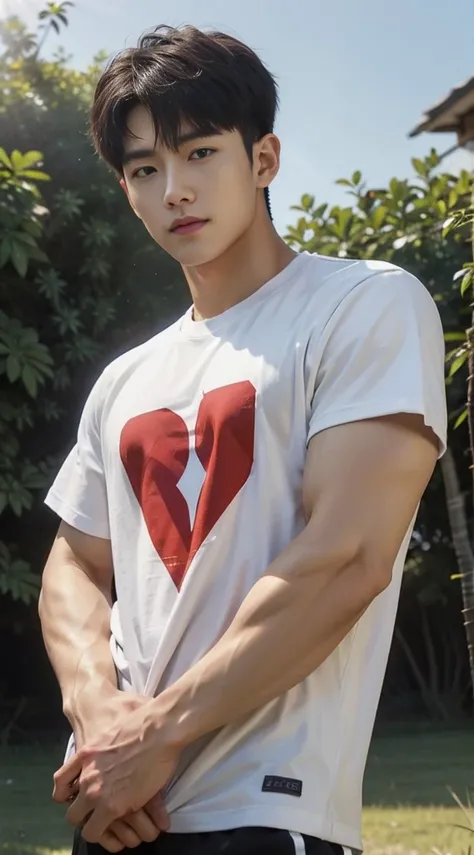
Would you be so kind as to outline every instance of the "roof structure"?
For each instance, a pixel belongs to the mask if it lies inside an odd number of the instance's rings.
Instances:
[[[410,138],[416,136],[423,132],[453,132],[458,135],[458,145],[463,145],[474,138],[474,76],[452,89],[442,100],[426,111],[418,125],[409,133]]]

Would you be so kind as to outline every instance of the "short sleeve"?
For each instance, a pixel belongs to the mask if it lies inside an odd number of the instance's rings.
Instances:
[[[102,453],[101,434],[101,417],[104,393],[104,375],[102,375],[93,388],[83,410],[79,425],[76,444],[66,459],[44,501],[60,518],[73,527],[87,534],[106,539],[110,539],[109,519],[105,476]]]
[[[397,267],[373,275],[356,285],[343,299],[328,322],[322,338],[308,349],[309,373],[312,377],[308,442],[318,432],[339,424],[400,413],[420,414],[439,440],[440,457],[446,447],[447,415],[445,389],[445,354],[443,332],[438,310],[427,290],[415,277]]]

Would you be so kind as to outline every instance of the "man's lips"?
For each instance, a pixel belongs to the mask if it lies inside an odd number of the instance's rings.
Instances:
[[[170,230],[173,234],[184,235],[193,233],[201,229],[209,220],[188,217],[173,221]]]

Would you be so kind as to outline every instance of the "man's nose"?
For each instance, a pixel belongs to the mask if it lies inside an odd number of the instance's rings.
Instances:
[[[164,199],[165,206],[172,208],[194,201],[194,193],[185,180],[183,175],[178,170],[170,170],[167,175]]]

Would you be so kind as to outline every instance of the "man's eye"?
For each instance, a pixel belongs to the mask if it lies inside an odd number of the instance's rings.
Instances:
[[[192,153],[190,159],[204,159],[210,156],[215,150],[211,148],[199,148]]]
[[[152,174],[156,171],[155,167],[151,166],[146,166],[138,169],[133,173],[133,178],[143,178],[148,176]]]

